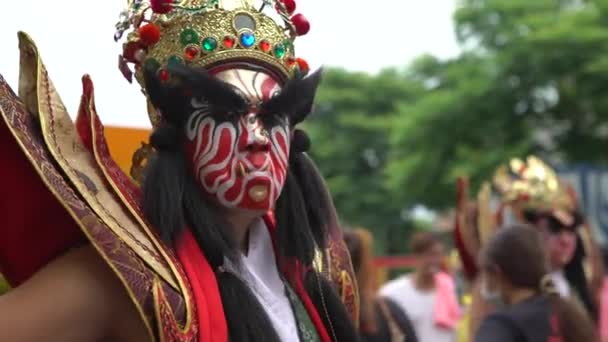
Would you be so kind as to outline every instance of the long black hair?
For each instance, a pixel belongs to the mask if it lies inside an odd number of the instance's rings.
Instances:
[[[146,91],[154,106],[162,116],[162,121],[152,134],[150,142],[157,152],[148,165],[143,182],[143,209],[147,218],[168,245],[173,245],[185,227],[189,227],[213,270],[215,270],[231,341],[280,341],[268,317],[252,292],[242,280],[222,267],[226,257],[239,266],[238,249],[228,232],[229,224],[219,212],[218,207],[202,195],[181,149],[184,141],[184,127],[188,116],[192,111],[190,100],[194,97],[201,97],[211,105],[216,112],[239,114],[246,113],[247,103],[227,84],[209,75],[203,70],[180,66],[169,68],[170,79],[164,83],[159,80],[156,70],[145,68]],[[297,260],[304,266],[312,265],[315,247],[326,248],[329,221],[332,217],[330,200],[326,194],[322,180],[310,159],[306,157],[304,151],[311,145],[303,131],[296,130],[291,147],[285,185],[277,201],[275,210],[276,224],[276,241],[278,260]],[[355,330],[343,305],[327,279],[313,271],[308,271],[305,276],[305,287],[321,316],[326,328],[336,341],[356,341]],[[321,74],[315,74],[310,77],[287,83],[280,95],[264,104],[262,110],[287,113],[291,127],[302,121],[311,109],[315,91]]]
[[[564,267],[564,274],[566,279],[582,303],[586,310],[593,319],[597,321],[598,317],[598,311],[584,269],[584,262],[586,254],[583,241],[578,230],[580,226],[585,223],[583,216],[578,210],[571,213],[573,218],[572,223],[565,225],[549,212],[533,210],[527,210],[523,212],[526,221],[532,224],[537,225],[541,220],[545,220],[547,227],[550,232],[558,232],[563,229],[571,231],[576,234],[576,248],[573,257]]]

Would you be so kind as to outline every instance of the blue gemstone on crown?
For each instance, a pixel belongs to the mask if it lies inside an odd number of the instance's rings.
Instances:
[[[255,44],[256,40],[256,39],[253,33],[249,32],[245,32],[240,35],[240,41],[241,45],[245,47],[245,48],[249,48],[253,46]]]

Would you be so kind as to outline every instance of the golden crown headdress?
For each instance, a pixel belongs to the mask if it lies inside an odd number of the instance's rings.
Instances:
[[[295,7],[295,0],[261,0],[258,8],[254,7],[254,0],[129,0],[127,9],[122,11],[114,39],[118,41],[127,31],[131,30],[123,47],[123,53],[120,57],[120,68],[126,78],[131,82],[133,74],[129,64],[133,64],[135,77],[143,88],[142,66],[151,66],[158,70],[161,79],[168,77],[166,66],[175,63],[182,63],[207,69],[228,63],[247,63],[266,68],[280,78],[284,80],[307,73],[309,68],[305,60],[295,57],[294,44],[295,37],[306,34],[311,26],[302,14],[293,14]],[[275,19],[265,12],[274,12]]]
[[[208,69],[229,65],[262,68],[284,81],[294,77],[305,76],[309,71],[308,63],[304,59],[295,57],[294,41],[297,37],[307,34],[311,26],[302,14],[293,14],[296,8],[296,0],[128,0],[128,7],[121,12],[114,39],[118,42],[126,32],[128,37],[123,45],[123,52],[119,57],[119,68],[130,83],[134,75],[145,94],[143,75],[144,66],[158,71],[160,79],[166,80],[170,77],[166,68],[172,64],[184,64]],[[148,100],[148,112],[153,127],[159,123],[160,116]],[[255,2],[259,2],[259,8],[255,8]]]
[[[540,159],[534,156],[530,156],[523,160],[514,157],[507,165],[500,166],[495,173],[493,180],[494,185],[500,194],[504,203],[515,203],[523,209],[544,210],[560,210],[569,212],[575,209],[576,205],[573,195],[561,181],[556,173],[553,169]]]

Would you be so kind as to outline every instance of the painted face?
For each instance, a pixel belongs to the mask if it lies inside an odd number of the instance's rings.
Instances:
[[[274,113],[259,114],[259,104],[270,99],[280,91],[281,87],[277,80],[263,72],[240,69],[230,69],[215,73],[215,77],[234,86],[237,91],[251,104],[247,114],[234,117],[226,113],[211,113],[207,104],[193,99],[192,105],[195,109],[188,119],[186,128],[187,144],[186,148],[194,175],[202,187],[205,193],[224,207],[263,211],[272,209],[284,185],[287,171],[290,145],[288,120]]]

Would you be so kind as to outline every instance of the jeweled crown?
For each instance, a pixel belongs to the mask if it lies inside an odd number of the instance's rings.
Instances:
[[[127,41],[123,44],[123,53],[120,57],[120,68],[126,78],[131,81],[133,74],[143,88],[142,70],[144,65],[153,67],[158,70],[161,79],[168,77],[166,66],[176,63],[180,63],[207,68],[230,63],[248,63],[263,67],[276,74],[279,78],[287,79],[308,73],[308,64],[303,59],[295,57],[294,44],[295,37],[306,34],[311,26],[302,14],[293,15],[295,8],[295,0],[262,0],[257,8],[252,0],[131,0],[127,9],[122,12],[115,37],[117,41],[128,31]],[[267,13],[269,9],[280,19],[276,20]],[[131,69],[130,65],[134,65],[134,73]]]
[[[511,160],[508,165],[501,166],[495,173],[493,181],[494,185],[500,193],[504,203],[516,203],[523,208],[538,210],[560,210],[571,211],[575,209],[576,203],[574,198],[566,186],[562,183],[554,170],[540,159],[534,156],[530,156],[523,160],[516,158]]]

